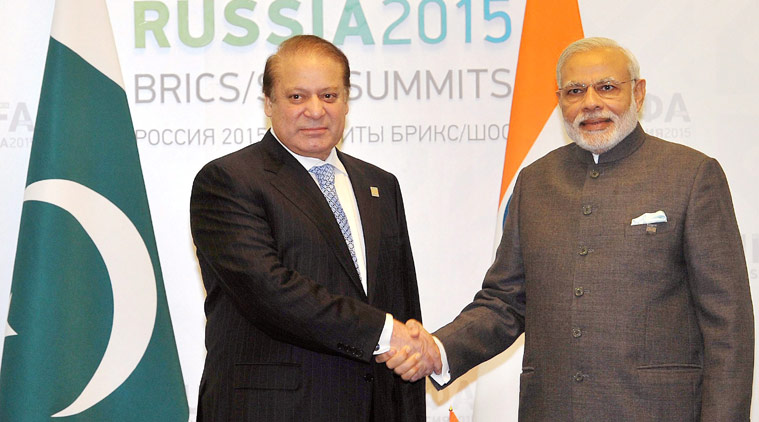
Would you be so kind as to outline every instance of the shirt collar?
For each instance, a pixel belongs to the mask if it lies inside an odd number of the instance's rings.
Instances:
[[[344,166],[337,156],[337,151],[335,147],[332,148],[328,157],[324,161],[318,158],[305,156],[297,154],[292,151],[280,141],[272,127],[270,130],[275,139],[279,142],[282,147],[292,155],[307,171],[314,167],[326,164],[331,164],[338,171],[344,174],[348,174]]]

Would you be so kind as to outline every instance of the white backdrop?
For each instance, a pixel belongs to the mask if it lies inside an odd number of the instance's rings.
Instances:
[[[425,323],[431,331],[450,321],[474,295],[492,258],[501,174],[525,0],[441,1],[297,0],[224,0],[200,2],[200,1],[108,2],[137,137],[166,288],[190,405],[193,413],[203,360],[203,292],[189,231],[189,192],[194,175],[206,161],[258,140],[267,123],[261,107],[259,79],[265,58],[275,50],[275,39],[295,32],[318,33],[339,43],[351,61],[353,90],[347,132],[342,149],[397,174],[403,190],[419,280]],[[728,4],[696,4],[688,0],[622,2],[579,0],[585,35],[612,37],[636,53],[649,91],[641,123],[649,133],[694,147],[718,159],[727,172],[744,241],[753,290],[759,292],[759,228],[754,214],[759,202],[753,188],[759,148],[749,135],[759,113],[755,103],[759,90],[755,78],[759,57],[754,45],[758,35],[759,5],[749,0],[733,0]],[[24,184],[54,2],[0,2],[0,122],[0,315],[6,316]],[[428,388],[429,421],[444,421],[451,402],[461,421],[515,421],[521,353],[516,347],[469,374],[442,393]],[[528,157],[527,163],[566,141],[555,112]]]

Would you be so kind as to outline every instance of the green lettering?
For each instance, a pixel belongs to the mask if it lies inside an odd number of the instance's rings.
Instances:
[[[322,37],[324,36],[324,30],[323,26],[324,22],[323,17],[323,0],[312,0],[312,33],[317,36]]]
[[[178,0],[178,27],[179,37],[183,44],[189,47],[199,48],[210,44],[214,36],[214,0],[203,0],[203,34],[199,37],[193,37],[189,32],[189,11],[188,0]]]
[[[364,45],[373,45],[374,41],[359,0],[347,0],[340,19],[333,44],[340,45],[344,43],[346,36],[360,36]],[[355,16],[356,26],[350,26],[351,18]]]
[[[236,13],[240,9],[248,10],[252,12],[256,6],[256,2],[252,0],[232,0],[225,8],[225,18],[231,25],[246,29],[246,34],[242,36],[237,36],[229,33],[223,38],[223,42],[233,46],[245,46],[253,44],[258,38],[260,31],[256,23]]]
[[[169,11],[167,6],[163,3],[159,1],[136,1],[134,4],[134,18],[135,48],[145,48],[146,44],[146,33],[150,31],[153,35],[160,48],[169,47],[170,45],[163,29],[168,21],[169,17]],[[158,18],[152,21],[147,21],[145,16],[147,11],[152,11],[158,13]]]
[[[303,29],[301,24],[295,20],[284,16],[280,13],[284,9],[298,10],[300,2],[296,0],[276,0],[269,8],[269,17],[273,23],[277,24],[291,30],[290,34],[285,36],[281,36],[273,33],[268,36],[267,41],[275,45],[278,45],[285,40],[295,35],[303,34]]]

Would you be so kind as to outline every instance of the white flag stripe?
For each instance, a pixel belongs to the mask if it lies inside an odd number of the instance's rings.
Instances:
[[[565,133],[563,127],[563,119],[560,109],[557,105],[543,127],[535,142],[519,167],[517,174],[525,167],[537,160],[556,148],[566,145],[572,142]],[[503,228],[502,221],[507,203],[513,191],[517,177],[515,175],[512,179],[506,191],[504,198],[499,205],[499,210],[498,215],[502,217],[497,227],[494,239],[493,255],[491,259],[495,259],[495,253],[500,242]]]
[[[51,36],[75,52],[86,61],[124,89],[124,85],[107,7],[103,0],[57,0],[55,5]]]
[[[58,179],[47,179],[30,184],[25,191],[24,200],[47,202],[68,211],[79,223],[92,240],[101,255],[111,281],[113,293],[113,324],[109,341],[100,364],[92,378],[78,398],[67,408],[52,416],[61,417],[77,414],[95,405],[113,392],[129,377],[144,355],[152,336],[157,310],[157,298],[156,283],[151,258],[142,237],[127,216],[113,203],[94,191],[76,182]]]

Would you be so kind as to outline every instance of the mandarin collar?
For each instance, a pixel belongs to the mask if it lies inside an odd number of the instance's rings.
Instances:
[[[645,141],[646,135],[639,122],[633,131],[628,135],[618,144],[610,150],[604,153],[600,154],[598,164],[602,164],[614,162],[626,158],[637,150]],[[575,143],[572,150],[573,155],[581,162],[587,164],[595,164],[592,153],[581,148]]]

